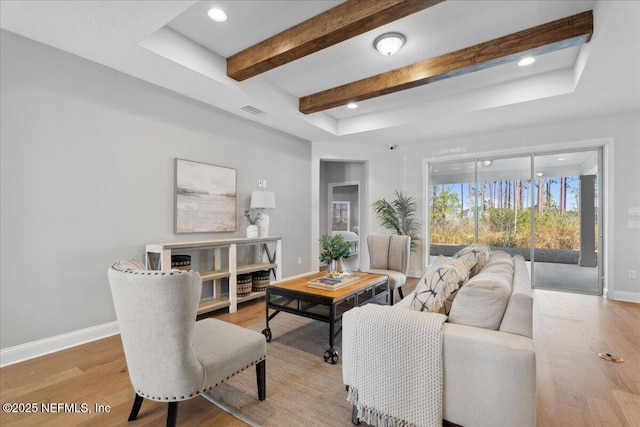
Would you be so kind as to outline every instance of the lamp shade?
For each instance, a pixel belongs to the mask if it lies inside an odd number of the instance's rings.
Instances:
[[[251,195],[251,200],[250,209],[272,209],[276,207],[275,200],[275,196],[273,192],[269,191],[253,191]]]
[[[389,56],[394,54],[398,52],[405,42],[405,38],[402,34],[398,33],[388,33],[380,36],[374,41],[374,46],[381,54]]]

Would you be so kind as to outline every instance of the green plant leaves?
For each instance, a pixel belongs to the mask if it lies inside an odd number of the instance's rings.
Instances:
[[[384,199],[376,201],[372,204],[372,208],[378,220],[384,228],[390,230],[396,234],[401,235],[407,235],[411,237],[411,250],[414,251],[418,247],[419,236],[419,232],[421,224],[415,216],[417,209],[417,203],[415,198],[406,196],[400,191],[395,190],[396,199],[391,202],[389,202]]]
[[[319,240],[321,246],[323,250],[319,257],[320,261],[324,262],[328,264],[333,260],[350,257],[351,251],[351,244],[345,241],[342,235],[323,235]]]

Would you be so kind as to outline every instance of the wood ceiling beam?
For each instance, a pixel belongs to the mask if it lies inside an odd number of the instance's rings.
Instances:
[[[242,81],[359,35],[442,2],[446,0],[349,0],[339,5],[233,55],[227,59],[227,75],[238,81]]]
[[[538,55],[585,43],[589,41],[593,32],[593,17],[592,10],[531,28],[476,45],[357,81],[299,98],[299,110],[303,113],[308,114],[400,91],[420,86],[437,81],[486,69],[495,66],[519,60],[525,54]]]

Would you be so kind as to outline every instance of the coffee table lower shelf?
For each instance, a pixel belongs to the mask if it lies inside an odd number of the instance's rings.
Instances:
[[[336,330],[337,323],[342,319],[342,315],[351,308],[358,307],[369,303],[388,304],[390,294],[389,289],[388,276],[359,272],[354,274],[360,279],[353,284],[335,291],[313,288],[308,286],[308,281],[321,276],[326,273],[315,273],[269,285],[266,289],[266,327],[262,332],[269,343],[272,339],[272,333],[268,323],[281,312],[285,312],[329,323],[329,347],[324,354],[324,361],[335,365],[339,361],[339,356],[335,346],[335,336],[341,332],[341,327]],[[269,309],[276,310],[269,315]]]

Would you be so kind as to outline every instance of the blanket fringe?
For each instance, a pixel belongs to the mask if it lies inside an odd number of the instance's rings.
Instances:
[[[404,420],[382,413],[372,408],[361,406],[358,402],[358,393],[357,389],[353,387],[349,387],[347,399],[351,404],[355,406],[358,412],[358,418],[363,422],[371,426],[378,427],[414,427],[413,423],[408,423]]]

